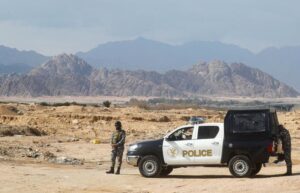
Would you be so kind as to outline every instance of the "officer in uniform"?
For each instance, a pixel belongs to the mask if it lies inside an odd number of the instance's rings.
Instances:
[[[279,136],[282,142],[282,146],[284,154],[279,154],[278,156],[278,160],[275,161],[275,163],[285,160],[287,168],[287,173],[286,171],[285,175],[292,175],[292,168],[291,151],[291,139],[289,131],[282,125],[279,125]]]
[[[117,170],[115,174],[120,174],[120,171],[121,167],[125,141],[126,135],[125,131],[122,129],[122,125],[120,121],[116,121],[115,124],[115,128],[117,129],[113,132],[111,140],[112,151],[111,156],[111,166],[110,170],[105,173],[109,174],[113,174],[114,172],[116,157],[117,159]]]

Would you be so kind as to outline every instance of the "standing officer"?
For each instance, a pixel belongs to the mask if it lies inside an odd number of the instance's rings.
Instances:
[[[282,125],[279,125],[279,136],[282,142],[282,145],[284,154],[283,156],[279,154],[277,162],[283,160],[285,160],[287,168],[287,173],[286,171],[285,175],[292,175],[292,168],[291,151],[291,139],[289,131]]]
[[[126,135],[125,131],[122,129],[122,125],[120,121],[116,121],[115,124],[115,128],[117,129],[113,132],[111,140],[112,151],[111,156],[111,166],[110,170],[105,173],[109,174],[113,174],[114,172],[116,157],[117,159],[117,170],[115,174],[120,174],[120,171],[121,167],[125,141]]]

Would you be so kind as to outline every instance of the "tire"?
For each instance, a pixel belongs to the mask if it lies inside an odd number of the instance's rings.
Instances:
[[[235,155],[229,162],[229,169],[231,174],[235,177],[241,178],[245,177],[249,177],[251,176],[252,168],[253,170],[252,164],[248,157],[243,155]]]
[[[167,166],[167,167],[162,169],[160,175],[160,176],[164,177],[162,176],[167,176],[173,171],[173,167]]]
[[[162,169],[161,165],[161,161],[155,156],[149,155],[144,157],[140,160],[138,165],[140,173],[143,177],[156,177],[160,174]]]
[[[256,167],[252,170],[251,175],[253,177],[259,173],[262,167],[262,163],[256,163],[255,166]]]

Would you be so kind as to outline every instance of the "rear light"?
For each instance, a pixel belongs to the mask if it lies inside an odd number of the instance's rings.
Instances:
[[[272,154],[273,152],[273,144],[272,143],[268,145],[267,148],[268,153]]]

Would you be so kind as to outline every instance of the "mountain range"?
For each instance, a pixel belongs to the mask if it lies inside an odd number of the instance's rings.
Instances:
[[[96,68],[100,68],[128,70],[141,70],[162,72],[166,72],[172,70],[187,70],[194,64],[204,61],[220,60],[229,63],[242,63],[246,64],[250,67],[257,68],[271,75],[277,79],[291,86],[300,91],[300,76],[298,75],[300,60],[300,46],[276,48],[272,47],[265,49],[258,53],[254,53],[248,50],[235,45],[227,44],[219,42],[199,41],[191,42],[179,45],[172,45],[143,38],[139,38],[132,40],[105,43],[87,52],[78,52],[76,55],[83,59]],[[38,66],[50,58],[32,51],[20,51],[2,46],[0,46],[0,74],[15,72],[18,73],[28,73],[32,68]]]
[[[172,45],[142,38],[138,38],[134,40],[111,42],[105,44],[101,44],[97,47],[86,52],[80,52],[76,54],[95,67],[106,67],[112,69],[116,68],[120,69],[133,70],[139,69],[146,70],[155,70],[161,72],[163,72],[174,69],[181,70],[185,70],[202,60],[203,61],[221,60],[230,63],[243,63],[255,68],[257,68],[292,86],[300,92],[300,77],[298,71],[300,63],[300,46],[276,48],[274,47],[267,48],[256,54],[248,50],[235,45],[218,42],[204,41],[196,41],[178,45]]]
[[[14,72],[16,73],[20,73],[29,72],[33,67],[41,64],[49,59],[49,57],[43,55],[33,51],[20,51],[14,48],[5,47],[0,45],[0,74],[5,74]]]
[[[8,74],[0,76],[0,95],[9,96],[58,96],[62,95],[91,96],[101,95],[126,96],[146,96],[169,97],[193,97],[202,95],[219,96],[241,96],[264,97],[294,97],[300,94],[292,88],[273,78],[269,75],[257,69],[251,68],[241,63],[236,63],[228,64],[222,61],[202,62],[198,63],[188,70],[173,70],[162,73],[151,71],[138,70],[134,71],[115,69],[107,69],[105,68],[97,69],[91,66],[84,60],[74,55],[61,54],[52,58],[40,66],[36,67],[26,74]]]

